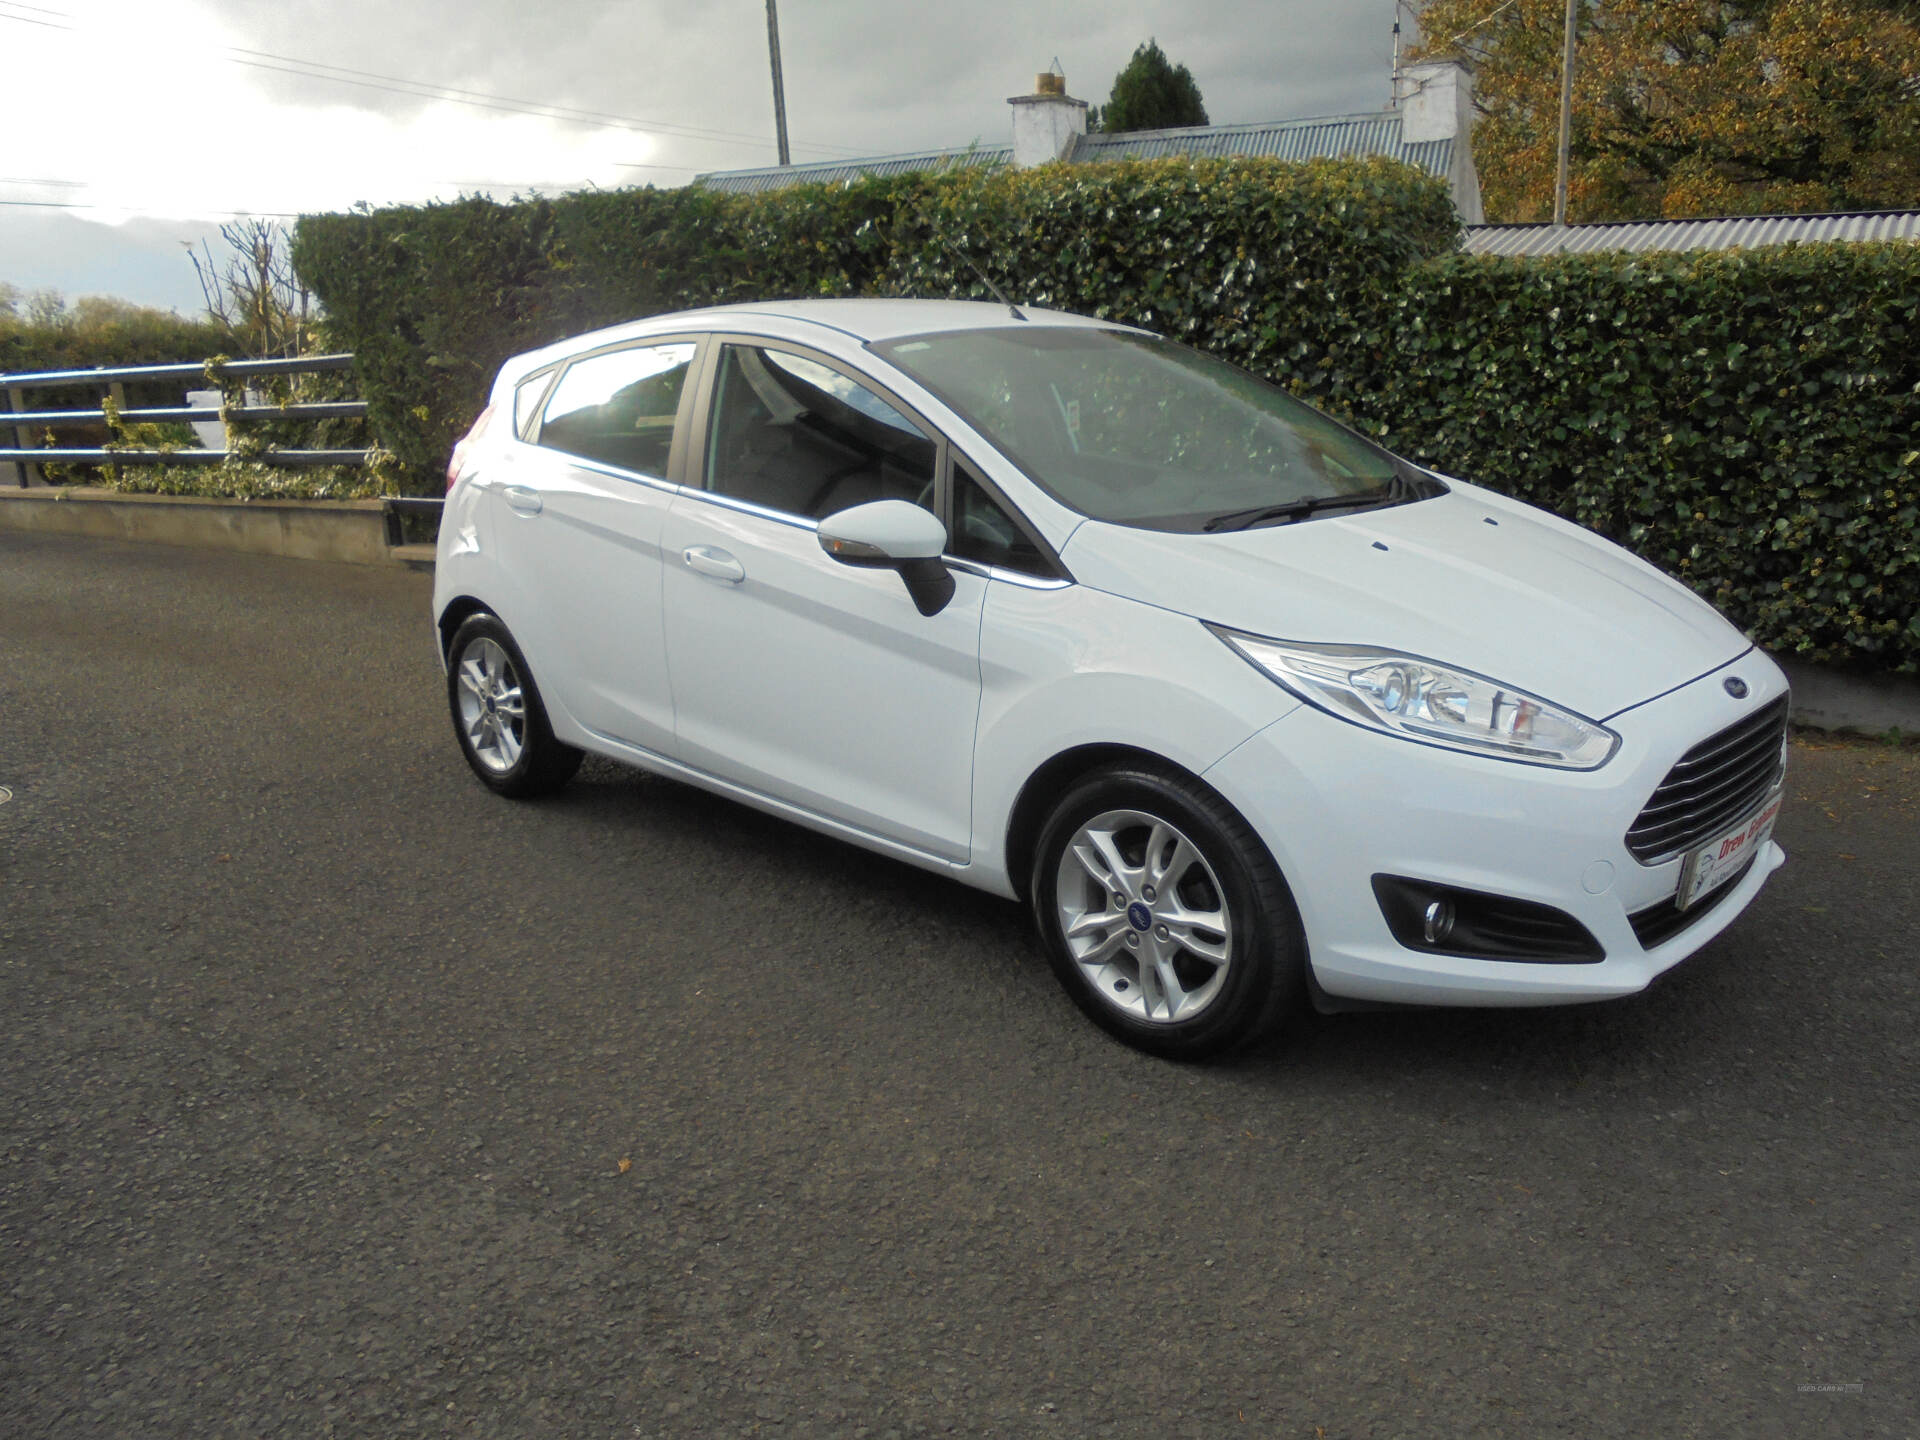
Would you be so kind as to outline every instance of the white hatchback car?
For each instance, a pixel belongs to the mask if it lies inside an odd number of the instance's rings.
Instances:
[[[586,749],[682,780],[1029,905],[1061,982],[1091,1018],[1135,1046],[1196,1057],[1257,1035],[1306,993],[1323,1009],[1383,1002],[1517,1006],[1631,995],[1730,925],[1785,857],[1770,837],[1783,783],[1789,698],[1782,672],[1709,606],[1645,562],[1551,514],[1412,465],[1246,372],[1140,330],[1072,315],[983,303],[853,300],[750,305],[654,317],[512,359],[451,466],[432,606],[454,724],[472,770],[498,793],[525,797],[565,784]]]

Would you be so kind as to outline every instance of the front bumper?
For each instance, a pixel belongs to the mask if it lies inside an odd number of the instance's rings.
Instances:
[[[1625,833],[1674,763],[1693,745],[1787,693],[1785,676],[1755,650],[1729,665],[1607,720],[1623,741],[1617,754],[1597,771],[1575,772],[1495,760],[1426,746],[1367,730],[1304,706],[1264,729],[1208,770],[1205,779],[1237,807],[1268,845],[1291,887],[1305,927],[1314,979],[1328,995],[1356,1000],[1437,1005],[1520,1006],[1575,1003],[1631,995],[1713,939],[1738,917],[1786,856],[1771,840],[1725,894],[1695,906],[1700,917],[1650,948],[1642,947],[1630,918],[1672,900],[1680,880],[1681,858],[1644,866],[1627,851]],[[1437,954],[1401,945],[1389,929],[1370,882],[1382,873],[1552,906],[1574,917],[1600,942],[1604,959],[1578,963],[1499,960]],[[1729,672],[1741,675],[1750,693],[1736,701],[1720,683]]]

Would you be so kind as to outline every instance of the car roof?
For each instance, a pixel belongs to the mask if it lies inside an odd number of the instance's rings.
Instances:
[[[956,330],[998,328],[1023,322],[1015,319],[1008,306],[997,302],[884,298],[854,298],[850,299],[813,299],[741,304],[685,313],[688,317],[717,318],[735,315],[797,320],[837,330],[864,343],[885,341],[906,336]],[[1021,305],[1017,308],[1025,323],[1074,326],[1108,326],[1111,322],[1065,312]]]
[[[793,326],[812,328],[863,344],[917,335],[1028,324],[1073,327],[1132,328],[1113,321],[1022,305],[1016,321],[1008,306],[995,302],[885,298],[846,298],[753,302],[660,314],[563,340],[510,361],[501,378],[517,377],[583,350],[671,331],[696,330],[755,329],[770,323],[789,335]]]

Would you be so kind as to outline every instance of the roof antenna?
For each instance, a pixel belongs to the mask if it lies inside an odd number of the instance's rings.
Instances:
[[[969,267],[1000,303],[1006,305],[1013,319],[1024,322],[1028,319],[998,285],[967,255],[944,237],[940,237],[943,245],[953,257],[962,261]]]

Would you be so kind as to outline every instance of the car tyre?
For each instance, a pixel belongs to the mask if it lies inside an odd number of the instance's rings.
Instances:
[[[460,624],[449,646],[447,690],[450,713],[462,752],[476,776],[494,792],[513,798],[528,798],[555,792],[570,780],[584,759],[582,750],[556,740],[529,667],[507,628],[494,615],[480,611]]]
[[[1032,908],[1048,958],[1061,984],[1093,1022],[1135,1048],[1168,1058],[1194,1060],[1220,1055],[1272,1030],[1297,1004],[1304,987],[1306,940],[1290,890],[1263,843],[1224,799],[1189,777],[1142,766],[1098,770],[1075,783],[1056,805],[1038,840],[1030,887]]]

